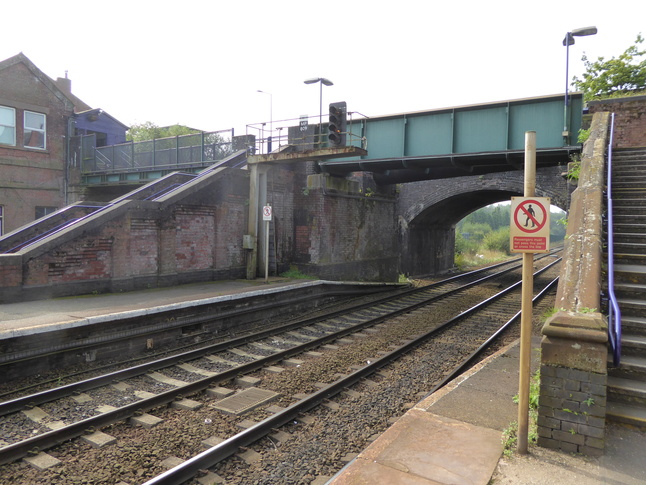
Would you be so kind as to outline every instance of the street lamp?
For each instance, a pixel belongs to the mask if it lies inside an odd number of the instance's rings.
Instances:
[[[270,133],[273,129],[273,95],[270,93],[261,90],[257,90],[257,92],[269,95],[270,97]]]
[[[325,78],[320,77],[316,78],[306,79],[303,83],[308,84],[320,83],[320,115],[319,130],[321,129],[322,125],[322,85],[331,86],[334,84],[330,80]]]
[[[269,95],[270,97],[270,134],[267,140],[267,153],[270,153],[272,150],[272,146],[273,124],[273,94],[261,90],[257,90],[257,92]],[[263,132],[265,123],[261,125],[263,126]],[[264,138],[264,132],[263,135]]]
[[[597,29],[594,25],[590,27],[580,28],[566,33],[565,37],[563,41],[563,45],[566,46],[566,81],[564,107],[564,126],[563,133],[564,141],[569,145],[569,125],[568,120],[569,92],[569,46],[575,43],[574,36],[588,36],[597,34]]]

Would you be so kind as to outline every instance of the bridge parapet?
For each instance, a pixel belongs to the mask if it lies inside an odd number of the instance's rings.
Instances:
[[[591,455],[603,454],[606,407],[607,357],[607,325],[604,317],[600,312],[601,270],[603,236],[602,219],[605,155],[609,125],[609,113],[604,112],[593,115],[590,137],[584,146],[579,187],[572,193],[562,267],[556,300],[557,313],[547,320],[543,328],[541,375],[538,426],[538,445]]]

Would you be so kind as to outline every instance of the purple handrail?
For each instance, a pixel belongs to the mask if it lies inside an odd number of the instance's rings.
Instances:
[[[609,340],[613,354],[613,363],[616,367],[620,364],[621,352],[621,336],[622,332],[621,323],[621,314],[614,290],[614,242],[613,219],[612,182],[612,149],[614,133],[614,122],[615,114],[612,112],[608,150],[607,179],[607,230],[608,270],[608,282],[609,304],[608,327]]]

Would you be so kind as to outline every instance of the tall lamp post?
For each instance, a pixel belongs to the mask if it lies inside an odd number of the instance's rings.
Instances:
[[[270,133],[273,129],[273,95],[270,93],[261,90],[257,90],[257,92],[269,95],[270,97]]]
[[[594,25],[590,27],[580,28],[567,32],[563,41],[563,45],[566,46],[566,80],[564,106],[564,121],[563,136],[565,144],[569,145],[569,119],[568,115],[569,107],[569,46],[575,43],[574,36],[588,36],[597,34],[597,29]]]
[[[316,78],[306,79],[303,83],[308,84],[320,83],[320,110],[319,131],[322,126],[322,86],[324,85],[328,86],[332,86],[333,82],[325,78],[320,77]]]

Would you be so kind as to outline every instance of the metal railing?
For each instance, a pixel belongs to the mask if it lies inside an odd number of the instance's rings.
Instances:
[[[319,123],[320,116],[312,116],[258,123],[246,125],[246,134],[255,136],[255,146],[248,147],[251,154],[267,154],[287,146],[295,147],[297,151],[303,151],[323,148],[334,147],[328,140],[328,122]],[[341,134],[346,136],[345,146],[356,146],[367,149],[367,141],[365,137],[355,132],[361,130],[361,119],[352,121],[352,113],[348,113],[346,131]],[[310,124],[310,120],[315,121]],[[355,130],[353,132],[353,122]]]
[[[608,328],[609,340],[613,355],[613,365],[619,366],[621,355],[621,336],[622,332],[621,323],[621,314],[614,290],[614,242],[613,219],[612,180],[612,149],[614,134],[614,122],[615,114],[611,113],[611,118],[610,133],[608,146],[607,179],[607,252],[608,294],[609,298],[608,311]]]
[[[185,135],[139,142],[132,142],[102,147],[95,147],[89,138],[95,135],[85,135],[81,141],[81,173],[86,174],[98,174],[115,173],[127,171],[147,171],[180,169],[215,162],[223,159],[233,152],[233,129]]]

